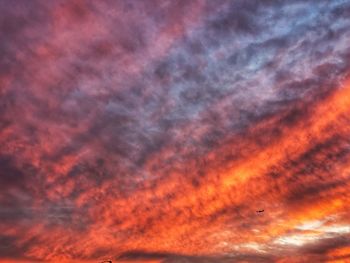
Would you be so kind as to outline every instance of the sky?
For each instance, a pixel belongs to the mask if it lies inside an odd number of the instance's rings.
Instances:
[[[288,263],[317,262],[350,262],[350,0],[229,0],[98,0],[0,0],[0,263],[57,262],[70,263],[111,261],[129,263],[198,263],[265,262]]]

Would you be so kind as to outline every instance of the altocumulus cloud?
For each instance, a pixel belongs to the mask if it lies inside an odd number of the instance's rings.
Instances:
[[[108,258],[123,262],[310,262],[346,260],[350,257],[349,187],[350,129],[349,121],[350,101],[349,63],[350,59],[350,0],[293,1],[273,0],[199,1],[128,1],[67,1],[63,0],[49,1],[0,1],[0,262],[97,262]]]

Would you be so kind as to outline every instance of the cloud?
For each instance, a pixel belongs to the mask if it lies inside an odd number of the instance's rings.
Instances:
[[[233,260],[253,262],[287,262],[292,254],[318,261],[347,258],[348,233],[340,233],[339,227],[348,228],[348,201],[349,121],[347,117],[350,105],[349,78],[349,1],[218,1],[80,1],[30,2],[17,0],[12,4],[0,2],[0,128],[0,244],[0,260],[35,260],[47,262],[95,262],[102,258],[122,256],[123,260],[159,260],[165,262],[229,262]],[[308,222],[323,222],[317,229],[304,229]]]
[[[214,262],[232,262],[232,260],[236,261],[247,260],[257,262],[270,262],[274,258],[267,256],[257,255],[251,254],[253,255],[245,254],[247,255],[227,256],[194,256],[177,254],[167,253],[160,253],[137,251],[130,251],[119,256],[118,260],[122,260],[127,262],[129,261],[133,262],[137,260],[141,262],[145,262],[155,260],[160,260],[160,262],[168,263],[173,262],[189,262],[187,263],[203,262],[207,263]]]

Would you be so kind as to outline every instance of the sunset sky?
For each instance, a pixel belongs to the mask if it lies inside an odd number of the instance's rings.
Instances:
[[[104,260],[127,263],[204,263],[261,262],[284,263],[350,262],[350,0],[0,0],[0,263],[98,263]]]

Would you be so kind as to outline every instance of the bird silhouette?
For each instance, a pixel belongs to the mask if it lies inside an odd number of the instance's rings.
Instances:
[[[257,213],[261,213],[265,211],[263,210],[265,209],[256,211]]]

